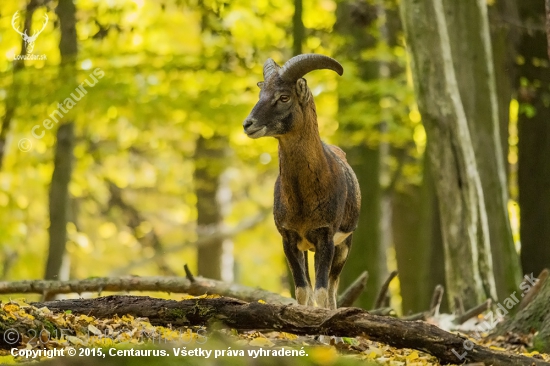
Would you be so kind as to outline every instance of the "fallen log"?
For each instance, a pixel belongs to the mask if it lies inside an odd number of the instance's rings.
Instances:
[[[275,304],[296,304],[295,300],[262,289],[248,287],[233,283],[229,283],[205,278],[198,276],[191,276],[189,278],[160,276],[156,277],[140,277],[134,276],[94,278],[79,280],[62,281],[44,280],[31,280],[8,282],[0,282],[0,294],[29,293],[54,295],[61,294],[93,292],[100,294],[104,291],[118,292],[135,291],[156,291],[172,293],[184,293],[196,296],[207,294],[217,294],[250,302],[261,300]]]
[[[101,318],[127,314],[139,317],[147,317],[153,325],[206,325],[216,321],[236,330],[281,331],[302,335],[361,336],[399,348],[410,348],[425,351],[435,356],[444,364],[449,363],[482,362],[488,365],[500,365],[550,366],[550,363],[528,357],[496,351],[477,345],[463,337],[449,333],[422,321],[404,321],[394,318],[373,315],[359,308],[343,308],[332,310],[296,305],[278,305],[256,302],[248,303],[244,301],[225,297],[193,299],[180,301],[133,296],[108,296],[103,298],[62,300],[31,304],[37,307],[46,307],[53,311],[65,311],[70,310],[74,313],[85,314]]]

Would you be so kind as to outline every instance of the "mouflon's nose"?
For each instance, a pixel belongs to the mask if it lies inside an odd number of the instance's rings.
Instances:
[[[245,130],[254,124],[255,120],[253,119],[246,119],[243,123],[243,127]]]

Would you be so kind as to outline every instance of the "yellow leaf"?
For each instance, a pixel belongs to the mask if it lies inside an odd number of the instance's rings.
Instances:
[[[18,310],[19,310],[19,306],[15,304],[13,304],[9,303],[11,304],[6,304],[3,308],[4,311],[9,312],[14,312]]]
[[[70,342],[75,345],[84,345],[84,343],[80,338],[73,336],[66,336],[66,339]]]
[[[414,360],[418,358],[419,358],[418,352],[414,351],[406,357],[409,360]]]
[[[83,321],[89,323],[93,322],[94,320],[94,318],[86,315],[80,315],[77,319],[77,321]]]
[[[253,346],[262,347],[270,347],[274,345],[269,339],[261,337],[258,337],[250,341],[249,345]]]
[[[298,338],[298,336],[294,334],[283,332],[280,333],[280,338],[285,339],[293,340]]]
[[[89,324],[88,326],[88,330],[95,335],[101,335],[102,333],[99,329],[92,324]]]
[[[266,302],[265,301],[260,299],[261,300],[258,300],[259,303],[266,304]]]
[[[367,358],[370,359],[374,359],[379,356],[378,355],[376,352],[372,351],[372,353],[371,351]]]

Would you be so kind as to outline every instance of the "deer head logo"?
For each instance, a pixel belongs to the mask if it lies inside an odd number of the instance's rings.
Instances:
[[[33,52],[34,44],[38,36],[45,28],[47,24],[49,19],[46,13],[44,16],[44,22],[42,28],[38,31],[33,32],[32,36],[27,35],[27,31],[25,28],[24,33],[20,31],[18,26],[16,26],[16,22],[19,16],[17,11],[12,18],[12,26],[16,32],[21,35],[25,43],[26,50],[29,54]]]

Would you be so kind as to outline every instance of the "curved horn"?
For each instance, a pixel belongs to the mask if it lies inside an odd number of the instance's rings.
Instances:
[[[265,82],[274,71],[278,71],[280,68],[280,66],[276,64],[274,60],[270,58],[264,63],[263,71],[264,79]]]
[[[327,56],[316,54],[303,54],[294,57],[287,61],[279,72],[281,78],[287,81],[295,81],[314,70],[323,69],[329,69],[334,71],[341,75],[343,74],[343,68],[339,62]]]

